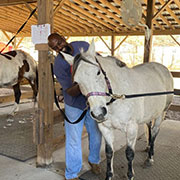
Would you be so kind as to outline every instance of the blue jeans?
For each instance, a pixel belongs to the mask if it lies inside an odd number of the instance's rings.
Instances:
[[[102,135],[98,128],[96,121],[91,118],[88,110],[86,114],[82,120],[79,123],[75,124],[71,124],[66,121],[65,122],[66,146],[65,144],[65,148],[66,160],[65,179],[72,179],[78,177],[78,173],[79,173],[82,167],[82,155],[81,142],[83,127],[85,124],[88,133],[89,141],[89,152],[88,161],[92,163],[98,164],[100,161],[100,152]],[[66,115],[71,122],[73,122],[77,120],[82,113],[83,111],[77,108],[72,107],[66,104],[65,105],[65,111]]]

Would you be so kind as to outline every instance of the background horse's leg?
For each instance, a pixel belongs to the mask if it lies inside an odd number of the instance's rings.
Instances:
[[[20,85],[18,82],[17,84],[13,86],[13,88],[15,99],[15,103],[12,111],[13,112],[9,113],[13,115],[15,112],[16,111],[18,111],[18,107],[20,100],[21,94]]]
[[[153,163],[154,147],[154,143],[159,131],[161,123],[164,117],[165,113],[164,111],[161,116],[160,116],[156,119],[155,120],[153,125],[151,129],[150,127],[151,134],[151,138],[149,138],[149,146],[148,157],[145,162],[144,164],[146,168],[147,167],[148,167],[152,165]]]
[[[128,180],[132,180],[134,176],[133,163],[133,161],[135,153],[135,146],[137,137],[138,129],[138,125],[136,123],[132,122],[130,122],[127,127],[127,134],[126,132],[127,140],[127,147],[125,153],[126,153],[126,157],[128,161],[128,173],[127,171]]]
[[[36,83],[32,83],[31,80],[27,79],[33,91],[33,96],[34,102],[38,101],[36,99],[38,91],[38,89]]]
[[[111,180],[113,176],[113,158],[114,152],[113,148],[114,136],[113,129],[105,127],[105,126],[102,125],[104,124],[98,124],[100,130],[105,140],[105,149],[107,164],[106,179],[104,180]]]

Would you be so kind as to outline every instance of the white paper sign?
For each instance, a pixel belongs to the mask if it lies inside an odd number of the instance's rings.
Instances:
[[[31,27],[31,31],[32,41],[34,44],[38,44],[47,43],[48,41],[47,39],[50,34],[50,24],[44,24],[40,25],[32,25]]]

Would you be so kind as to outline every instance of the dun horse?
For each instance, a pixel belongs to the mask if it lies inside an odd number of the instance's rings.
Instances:
[[[27,53],[21,50],[13,50],[15,51],[11,51],[1,54],[0,55],[0,86],[1,88],[12,87],[14,91],[15,101],[15,103],[12,112],[10,112],[10,114],[14,114],[14,112],[18,110],[18,103],[19,105],[21,95],[20,84],[23,78],[27,79],[32,88],[33,92],[33,96],[36,101],[37,91],[38,78],[37,69],[37,64],[35,60]]]
[[[74,58],[68,54],[62,53],[66,60],[73,65],[74,81],[78,83],[82,92],[88,99],[89,104],[92,117],[97,121],[100,130],[105,139],[106,144],[105,151],[106,151],[107,165],[106,180],[110,180],[113,176],[113,166],[112,162],[114,153],[113,146],[114,136],[113,129],[118,129],[126,133],[127,146],[125,151],[128,164],[128,173],[127,171],[128,180],[132,180],[134,176],[133,165],[133,161],[135,153],[135,147],[138,130],[138,125],[144,123],[149,127],[148,154],[144,164],[151,165],[153,161],[155,139],[160,129],[160,125],[169,106],[172,101],[173,95],[173,78],[167,68],[160,64],[154,62],[138,65],[132,68],[129,68],[122,62],[113,57],[103,57],[96,54],[94,43],[92,43],[87,52],[83,52]],[[153,93],[155,92],[159,93],[159,95],[135,97],[136,95]],[[150,123],[153,121],[153,125]]]

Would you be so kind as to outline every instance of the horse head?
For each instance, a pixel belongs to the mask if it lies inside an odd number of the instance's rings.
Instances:
[[[95,45],[93,40],[88,50],[86,52],[82,52],[74,57],[68,54],[62,53],[65,59],[69,64],[73,66],[73,81],[78,83],[81,90],[82,94],[88,98],[88,102],[90,106],[90,108],[91,116],[98,122],[102,122],[106,120],[108,115],[107,113],[108,111],[106,103],[108,97],[105,95],[107,91],[107,85],[104,76],[100,67],[97,61],[98,56],[95,51]]]

